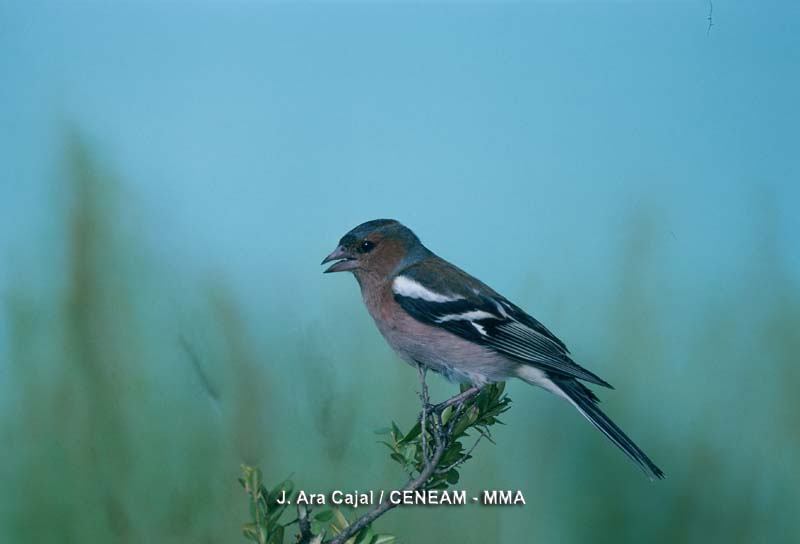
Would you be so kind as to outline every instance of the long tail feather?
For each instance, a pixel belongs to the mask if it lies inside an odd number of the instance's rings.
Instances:
[[[574,379],[565,379],[551,378],[554,384],[581,413],[596,427],[601,431],[645,472],[651,480],[664,478],[664,474],[634,442],[612,421],[598,407],[596,398],[590,390]]]

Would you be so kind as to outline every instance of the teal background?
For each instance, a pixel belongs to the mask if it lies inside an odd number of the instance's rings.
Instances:
[[[393,419],[407,428],[417,414],[417,376],[388,349],[363,308],[354,279],[345,275],[323,276],[318,264],[346,230],[367,219],[393,216],[413,228],[430,248],[477,276],[534,314],[568,343],[577,360],[617,387],[599,392],[607,412],[663,467],[669,478],[653,484],[566,403],[522,383],[508,384],[514,405],[495,434],[496,446],[482,444],[462,473],[460,489],[521,489],[526,507],[405,508],[381,518],[376,527],[409,542],[793,542],[800,538],[798,456],[800,285],[798,143],[800,8],[791,2],[715,2],[713,29],[707,35],[706,2],[389,4],[36,3],[0,2],[0,483],[0,542],[238,542],[249,513],[237,479],[240,462],[260,465],[268,482],[291,476],[306,491],[391,488],[404,480],[373,432]],[[455,387],[433,378],[434,398],[449,396]]]

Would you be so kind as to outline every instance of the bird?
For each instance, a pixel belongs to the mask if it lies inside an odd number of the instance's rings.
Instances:
[[[664,478],[664,473],[599,407],[599,398],[582,382],[613,389],[610,384],[574,361],[566,345],[540,322],[490,287],[425,247],[413,231],[395,219],[377,219],[362,223],[345,234],[334,249],[320,264],[332,263],[323,273],[351,272],[359,284],[364,304],[384,338],[402,360],[413,366],[437,372],[450,381],[481,386],[514,378],[540,387],[567,401],[640,467],[651,480]]]

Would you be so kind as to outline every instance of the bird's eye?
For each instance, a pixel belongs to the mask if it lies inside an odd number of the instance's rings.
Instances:
[[[375,243],[371,241],[367,240],[363,240],[365,241],[362,241],[359,247],[359,251],[362,253],[366,253],[370,251],[375,248]]]

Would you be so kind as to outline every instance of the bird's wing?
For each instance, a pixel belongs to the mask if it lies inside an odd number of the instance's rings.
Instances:
[[[433,262],[429,260],[407,267],[392,279],[392,290],[395,301],[415,319],[429,325],[442,328],[464,339],[482,345],[522,363],[564,376],[569,376],[607,387],[612,387],[607,382],[580,366],[571,359],[564,343],[538,321],[478,280],[443,260],[437,258]]]

